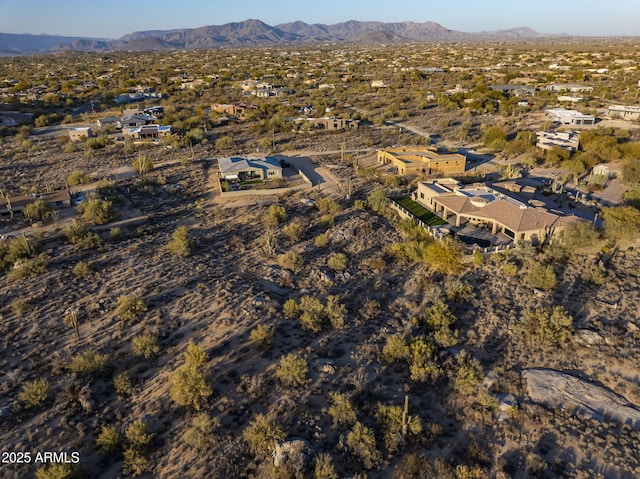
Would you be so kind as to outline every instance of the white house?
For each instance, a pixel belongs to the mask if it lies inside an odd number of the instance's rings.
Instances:
[[[552,109],[549,109],[544,112],[555,122],[562,124],[575,125],[595,125],[595,117],[592,115],[587,115],[575,110],[569,110],[562,108],[556,108]]]

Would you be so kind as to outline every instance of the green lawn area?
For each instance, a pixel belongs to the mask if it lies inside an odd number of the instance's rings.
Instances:
[[[402,206],[407,210],[412,213],[415,217],[419,219],[429,226],[437,226],[447,224],[445,221],[421,205],[417,203],[408,197],[397,199],[395,201]]]

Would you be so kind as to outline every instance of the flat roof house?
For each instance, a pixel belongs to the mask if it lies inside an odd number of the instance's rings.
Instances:
[[[464,173],[466,166],[466,157],[460,154],[441,154],[436,151],[430,149],[417,147],[399,147],[378,150],[378,162],[381,164],[389,164],[395,167],[400,175],[412,174],[423,174],[428,176],[449,175]]]
[[[632,106],[614,105],[610,105],[607,113],[609,117],[614,118],[619,118],[629,120],[636,120],[640,119],[640,106]]]
[[[154,124],[144,125],[136,127],[123,129],[123,136],[128,137],[135,139],[153,139],[167,136],[171,134],[171,126],[167,125],[166,126]]]
[[[11,210],[15,213],[23,210],[26,205],[40,199],[55,208],[70,207],[71,205],[71,196],[69,190],[60,190],[48,193],[44,193],[40,195],[19,195],[10,197],[8,201],[5,197],[0,197],[0,214],[8,214]]]
[[[458,227],[466,223],[490,229],[493,236],[502,233],[517,242],[522,240],[536,242],[544,241],[546,237],[559,231],[571,223],[582,220],[574,216],[564,216],[553,213],[543,208],[532,207],[503,193],[498,192],[485,184],[461,185],[454,180],[445,178],[445,179],[419,183],[415,195],[416,201]]]
[[[69,137],[70,141],[81,141],[86,139],[92,136],[92,132],[90,127],[77,127],[69,129]]]
[[[579,84],[571,83],[565,83],[563,84],[553,84],[546,87],[546,91],[559,92],[563,92],[568,91],[574,93],[589,93],[593,91],[594,87]]]
[[[233,157],[229,158],[222,158],[218,159],[219,175],[221,179],[242,181],[250,179],[273,179],[282,177],[282,168],[277,160],[273,157],[255,158],[250,158]]]
[[[504,85],[496,85],[490,86],[490,90],[499,91],[505,94],[512,95],[516,97],[525,96],[534,96],[536,89],[532,87],[525,85],[511,85],[508,84]]]
[[[556,146],[560,147],[568,151],[573,152],[577,150],[579,146],[579,133],[574,131],[567,132],[553,131],[538,131],[536,134],[537,141],[536,142],[536,147],[543,150],[548,150]]]
[[[595,117],[592,115],[587,115],[575,110],[569,110],[562,108],[555,108],[553,109],[549,109],[545,111],[546,113],[552,120],[561,124],[578,125],[595,125]]]

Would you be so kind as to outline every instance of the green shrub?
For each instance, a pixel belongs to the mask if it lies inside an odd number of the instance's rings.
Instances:
[[[376,419],[383,435],[385,446],[389,451],[395,451],[404,439],[404,435],[409,433],[416,435],[422,433],[422,425],[419,417],[403,413],[403,407],[398,405],[385,405],[379,404],[377,410],[376,415]]]
[[[243,431],[243,438],[247,443],[252,454],[263,454],[268,455],[272,453],[276,442],[283,440],[286,436],[284,430],[273,420],[262,414],[258,414]]]
[[[328,258],[327,263],[328,267],[336,271],[344,271],[347,267],[347,256],[343,253],[334,253]]]
[[[154,435],[147,432],[147,426],[141,419],[137,419],[128,426],[125,432],[125,436],[129,444],[135,449],[142,452],[149,444],[153,436]]]
[[[147,311],[147,307],[144,301],[141,297],[134,294],[135,295],[125,295],[118,297],[117,302],[116,312],[121,319],[126,321],[134,319],[143,315]]]
[[[458,357],[458,370],[454,379],[454,389],[460,394],[468,396],[474,393],[483,379],[482,369],[478,361],[466,353],[466,351],[462,351]]]
[[[328,197],[324,197],[326,198],[321,198],[316,201],[316,205],[321,213],[326,213],[335,214],[339,213],[342,209],[341,205],[333,199]]]
[[[185,443],[199,451],[205,451],[210,449],[214,443],[214,428],[219,426],[219,422],[213,419],[206,413],[203,412],[196,415],[192,418],[191,425],[185,432]]]
[[[99,353],[90,350],[74,355],[69,365],[70,370],[84,376],[98,377],[106,373],[108,366],[108,355]]]
[[[285,318],[290,319],[297,317],[300,313],[300,308],[294,299],[290,298],[285,303],[283,307],[283,314]]]
[[[316,298],[311,296],[305,295],[300,300],[299,306],[300,314],[300,322],[303,329],[313,333],[317,333],[321,331],[326,317],[322,302]]]
[[[328,236],[325,234],[321,234],[317,236],[316,236],[314,240],[314,245],[319,248],[323,248],[327,246],[329,241]]]
[[[262,324],[260,324],[253,329],[250,333],[250,340],[258,349],[263,351],[268,350],[272,346],[274,338],[274,331],[273,327]]]
[[[191,254],[193,246],[193,241],[190,239],[187,228],[184,226],[179,226],[174,232],[171,239],[167,245],[168,251],[178,256],[183,257],[187,257]]]
[[[148,465],[148,461],[146,457],[139,451],[134,448],[127,448],[124,453],[123,468],[130,474],[134,477],[138,476],[144,473],[147,469]]]
[[[389,202],[383,187],[380,186],[373,189],[370,193],[367,198],[367,203],[369,207],[373,211],[381,214],[387,209]]]
[[[343,394],[336,391],[331,391],[329,394],[330,406],[328,409],[328,413],[332,418],[334,428],[344,425],[350,426],[356,422],[357,418],[356,412],[350,400]]]
[[[31,221],[42,221],[52,215],[53,209],[49,204],[45,202],[41,199],[36,200],[27,204],[22,211],[23,216]]]
[[[115,390],[118,395],[124,396],[128,395],[131,391],[133,385],[130,377],[126,371],[117,374],[113,379],[113,385]]]
[[[294,251],[290,251],[278,256],[278,263],[281,268],[289,270],[295,273],[299,272],[302,268],[304,264],[304,260],[302,256],[298,253]]]
[[[88,277],[94,274],[95,271],[90,263],[82,261],[79,261],[74,267],[72,271],[75,276],[80,277]]]
[[[170,395],[173,401],[181,406],[186,407],[199,411],[202,407],[207,399],[213,392],[205,377],[202,367],[208,359],[206,352],[200,347],[190,342],[184,355],[185,363],[170,375]]]
[[[101,225],[110,222],[118,216],[113,207],[112,202],[94,196],[86,200],[78,205],[77,209],[79,213],[81,213],[85,221]]]
[[[286,210],[281,205],[271,204],[264,218],[265,224],[268,226],[276,226],[282,223],[286,220]]]
[[[314,474],[313,479],[338,479],[339,477],[337,473],[331,457],[328,453],[320,453],[316,458],[314,470]]]
[[[122,238],[124,236],[120,227],[114,227],[109,230],[109,236],[112,240],[116,241]]]
[[[376,448],[376,443],[373,431],[359,422],[356,422],[352,430],[347,435],[346,442],[349,450],[362,464],[365,469],[370,469],[375,466],[379,459],[379,454]]]
[[[141,357],[148,359],[156,355],[159,351],[158,338],[152,334],[148,333],[137,336],[132,339],[132,351],[134,356]]]
[[[292,387],[297,386],[302,386],[306,384],[306,377],[308,368],[306,359],[300,355],[293,353],[287,355],[282,357],[275,371],[275,376],[283,385]]]
[[[28,381],[23,384],[22,390],[18,395],[18,399],[26,409],[39,407],[45,402],[49,395],[50,391],[50,386],[48,381],[43,378],[39,378],[32,381]]]
[[[305,230],[305,226],[299,221],[294,221],[283,227],[283,233],[293,242],[299,241],[303,238]]]
[[[10,302],[9,306],[12,312],[17,316],[21,316],[26,313],[29,309],[29,303],[27,298],[21,296],[14,299]]]
[[[18,259],[13,263],[13,267],[8,275],[9,280],[23,279],[35,277],[45,273],[47,270],[48,259],[43,253],[33,258]]]
[[[383,359],[388,362],[393,362],[408,358],[410,353],[410,350],[406,340],[402,335],[397,334],[387,338],[386,344],[383,348],[382,355]]]
[[[120,434],[115,426],[109,425],[103,425],[100,433],[97,438],[96,443],[103,452],[107,453],[111,453],[115,452],[119,450],[121,441]]]
[[[36,479],[77,479],[84,478],[85,476],[77,465],[66,463],[53,463],[47,466],[43,466],[37,469],[35,475]]]
[[[319,221],[321,227],[325,229],[327,229],[332,228],[335,224],[335,220],[333,216],[329,214],[325,214],[323,215],[322,215]]]
[[[87,183],[91,181],[91,177],[86,173],[80,170],[75,170],[66,177],[66,183],[70,186],[74,186]]]
[[[551,265],[543,266],[545,265],[538,265],[530,269],[526,276],[527,281],[535,288],[546,290],[554,289],[557,283],[555,271]]]

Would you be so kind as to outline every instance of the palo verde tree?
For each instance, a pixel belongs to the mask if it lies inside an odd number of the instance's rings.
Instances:
[[[198,411],[202,408],[206,400],[213,392],[206,379],[203,368],[208,359],[206,352],[200,347],[190,342],[184,355],[185,364],[172,373],[170,377],[170,393],[171,399],[179,405],[185,407]]]

